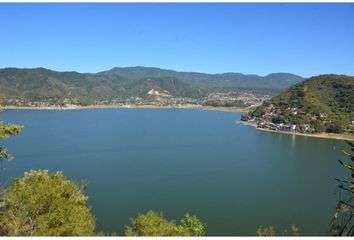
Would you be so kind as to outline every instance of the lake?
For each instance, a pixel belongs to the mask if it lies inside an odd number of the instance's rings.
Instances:
[[[347,177],[347,173],[338,163],[337,159],[345,159],[339,151],[347,145],[342,141],[298,136],[260,131],[250,126],[237,124],[241,114],[225,112],[184,109],[87,109],[83,110],[54,111],[48,110],[7,110],[0,113],[0,118],[6,123],[24,124],[25,128],[21,134],[3,141],[6,147],[15,158],[12,162],[4,162],[4,169],[0,175],[1,182],[8,181],[13,176],[19,176],[31,169],[48,169],[52,171],[60,170],[71,180],[87,179],[89,184],[86,193],[95,216],[98,231],[123,233],[125,225],[129,224],[129,218],[145,212],[150,209],[163,212],[165,217],[179,220],[186,212],[194,214],[207,224],[207,235],[255,235],[257,227],[273,225],[279,231],[295,223],[302,235],[328,235],[329,224],[338,200],[338,190],[334,178]]]

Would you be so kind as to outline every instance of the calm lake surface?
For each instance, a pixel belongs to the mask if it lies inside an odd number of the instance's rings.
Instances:
[[[73,180],[87,179],[89,183],[86,193],[89,197],[89,203],[96,217],[98,231],[123,233],[124,225],[129,224],[129,217],[133,217],[150,209],[161,211],[168,218],[180,219],[186,211],[197,215],[207,226],[207,235],[255,235],[256,227],[274,225],[279,231],[295,223],[302,235],[328,235],[329,224],[338,199],[338,192],[334,178],[346,176],[346,171],[339,166],[338,159],[344,159],[339,150],[347,146],[341,141],[288,135],[259,131],[252,127],[236,124],[242,114],[236,113],[183,109],[93,109],[89,110],[56,111],[43,110],[8,110],[0,113],[2,121],[25,125],[22,134],[4,141],[7,148],[16,159],[4,165],[5,170],[0,173],[1,183],[13,176],[19,176],[31,169],[48,169],[52,171],[60,170],[69,178]]]

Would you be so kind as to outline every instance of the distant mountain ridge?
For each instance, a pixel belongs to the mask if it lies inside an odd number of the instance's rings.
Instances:
[[[70,102],[82,104],[88,104],[97,101],[101,101],[115,99],[126,99],[132,97],[137,97],[146,98],[150,96],[146,93],[152,89],[168,92],[171,96],[189,98],[201,98],[211,92],[224,91],[228,91],[240,89],[263,91],[263,89],[273,91],[277,91],[288,87],[295,83],[304,79],[296,75],[285,73],[277,73],[268,75],[264,77],[260,77],[256,75],[245,75],[237,73],[212,74],[181,72],[156,68],[136,67],[128,68],[114,68],[108,71],[101,72],[97,73],[61,72],[43,68],[8,68],[0,69],[0,103],[4,103],[8,100],[35,101],[44,101],[52,103],[57,103]]]
[[[221,86],[230,87],[260,88],[273,88],[284,89],[305,79],[300,76],[288,73],[272,73],[265,76],[264,77],[253,74],[232,73],[232,72],[216,74],[210,74],[195,72],[180,72],[172,70],[163,69],[151,67],[115,67],[110,70],[97,73],[100,74],[113,76],[117,75],[128,78],[135,79],[153,77],[157,78],[160,77],[174,77],[192,84],[217,84]]]

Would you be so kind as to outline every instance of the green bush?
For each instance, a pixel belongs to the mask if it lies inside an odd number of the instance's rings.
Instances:
[[[0,212],[1,216],[0,221],[0,231],[1,235],[16,236],[75,236],[92,235],[94,230],[95,224],[94,218],[86,204],[88,199],[82,192],[81,188],[69,180],[60,172],[49,174],[47,170],[34,171],[26,172],[22,178],[14,178],[11,185],[5,189],[3,194],[4,200],[3,205]]]
[[[181,221],[181,225],[177,225],[174,220],[168,220],[163,217],[162,213],[156,213],[151,210],[145,214],[141,214],[136,218],[130,219],[131,223],[131,226],[126,226],[125,235],[128,236],[203,236],[205,232],[205,225],[195,216],[185,214]]]

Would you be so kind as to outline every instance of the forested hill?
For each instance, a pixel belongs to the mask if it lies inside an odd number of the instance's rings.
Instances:
[[[245,89],[251,91],[277,92],[303,79],[298,76],[290,74],[271,74],[265,77],[261,77],[254,75],[245,75],[233,73],[220,74],[187,73],[151,68],[135,67],[133,68],[115,68],[109,71],[92,74],[73,72],[60,72],[42,68],[27,69],[11,68],[0,69],[0,104],[9,100],[15,101],[19,100],[23,102],[30,101],[41,101],[56,104],[60,104],[64,102],[83,104],[91,104],[97,101],[109,101],[113,99],[125,99],[138,97],[145,98],[149,97],[148,92],[152,89],[156,90],[171,97],[196,98],[201,98],[212,92],[232,91],[236,90]]]
[[[328,132],[334,132],[339,133],[343,131],[353,133],[354,125],[353,126],[354,116],[354,77],[343,75],[332,75],[321,75],[310,78],[290,88],[279,95],[264,103],[248,115],[244,117],[244,120],[251,120],[258,121],[258,124],[267,125],[267,122],[277,124],[281,123],[290,124],[294,124],[300,127],[299,131]]]
[[[112,76],[119,75],[127,78],[136,79],[153,77],[157,78],[162,77],[174,77],[178,79],[186,81],[186,82],[201,85],[225,87],[254,88],[284,89],[285,89],[305,79],[301,78],[303,77],[288,73],[273,73],[266,76],[260,76],[253,74],[248,75],[239,73],[232,73],[210,74],[195,72],[180,72],[171,70],[148,67],[116,67],[108,71],[99,72],[102,74]]]
[[[91,74],[83,74],[76,72],[57,72],[42,68],[28,69],[7,68],[0,70],[0,96],[2,100],[15,99],[34,101],[47,101],[53,103],[58,103],[66,99],[73,101],[85,102],[94,99],[99,99],[110,98],[119,95],[124,95],[125,91],[125,87],[128,83],[127,80],[119,76],[103,76]]]

